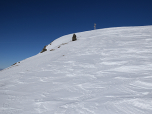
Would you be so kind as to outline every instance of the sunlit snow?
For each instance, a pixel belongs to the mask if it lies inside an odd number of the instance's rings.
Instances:
[[[47,51],[26,59],[4,70],[0,71],[0,114],[152,114],[152,26],[143,26],[139,27],[124,27],[100,29],[78,33],[76,33],[77,41],[71,41],[73,33],[59,38],[54,41],[46,47]]]

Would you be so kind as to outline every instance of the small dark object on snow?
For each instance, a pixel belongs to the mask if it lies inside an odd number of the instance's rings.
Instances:
[[[40,53],[42,53],[48,50],[46,48],[47,45],[45,46],[44,47]]]
[[[49,51],[54,51],[56,49],[52,49]]]
[[[14,63],[12,66],[17,64],[18,63]]]
[[[72,41],[76,41],[77,39],[75,34],[73,34]]]

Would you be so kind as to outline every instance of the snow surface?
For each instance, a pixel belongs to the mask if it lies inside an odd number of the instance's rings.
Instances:
[[[101,29],[78,33],[76,33],[78,41],[72,41],[72,34],[61,37],[57,39],[47,46],[47,51],[26,59],[4,70],[0,71],[0,114],[152,114],[152,26],[143,26],[139,27],[122,27]]]

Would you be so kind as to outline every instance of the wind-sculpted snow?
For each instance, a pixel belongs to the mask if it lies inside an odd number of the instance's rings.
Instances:
[[[151,114],[152,112],[152,31],[152,26],[145,26],[141,27],[126,27],[102,29],[78,33],[76,33],[78,41],[72,42],[72,34],[59,38],[46,47],[48,49],[44,53],[40,53],[35,56],[26,59],[0,72],[0,114]]]

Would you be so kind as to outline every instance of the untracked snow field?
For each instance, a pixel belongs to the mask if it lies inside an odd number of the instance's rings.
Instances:
[[[66,35],[57,39],[46,47],[47,51],[26,59],[4,70],[0,71],[0,114],[152,114],[152,26],[142,26],[138,27],[122,27],[101,29],[77,33],[76,32],[77,40],[72,42],[72,34]]]

